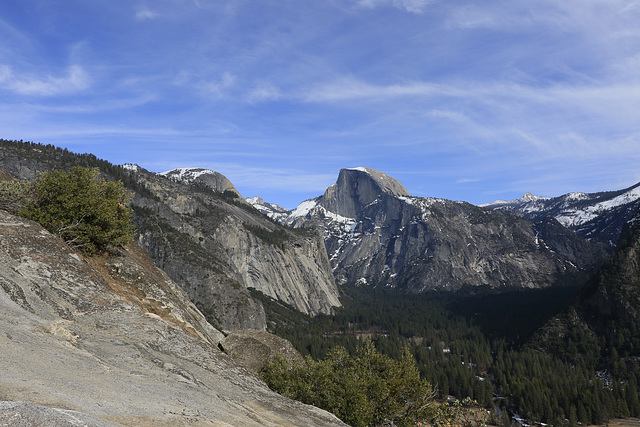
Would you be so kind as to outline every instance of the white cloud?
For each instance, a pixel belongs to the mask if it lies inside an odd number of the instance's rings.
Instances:
[[[75,65],[69,67],[65,76],[61,77],[54,77],[50,75],[44,76],[32,76],[27,75],[23,77],[17,77],[10,67],[4,65],[0,67],[0,86],[11,91],[26,95],[43,96],[50,96],[68,94],[81,91],[89,87],[91,82],[90,76],[82,67]]]
[[[420,14],[424,13],[428,6],[429,6],[434,2],[431,0],[394,0],[393,3],[397,8],[406,10],[406,11],[411,13]]]
[[[275,101],[282,98],[283,96],[280,90],[275,86],[271,84],[261,84],[253,89],[247,96],[247,101],[251,103],[255,103],[267,101]]]
[[[146,7],[141,7],[143,8],[138,9],[135,14],[135,18],[140,21],[155,19],[158,15],[157,13],[153,11]]]
[[[452,10],[450,18],[448,22],[448,26],[466,29],[487,28],[506,27],[509,22],[504,20],[505,17],[486,9],[474,6],[466,6],[458,8]]]
[[[237,77],[233,74],[229,72],[224,72],[220,78],[220,79],[211,81],[203,82],[199,83],[199,87],[203,89],[210,95],[215,99],[219,99],[223,98],[227,95],[227,91],[233,87],[234,87],[237,80]]]
[[[469,121],[468,117],[462,113],[458,111],[447,110],[443,109],[434,109],[426,112],[425,116],[429,118],[442,119],[446,119],[455,122],[463,123]]]
[[[455,181],[458,184],[465,184],[472,183],[481,182],[482,180],[478,178],[460,178]]]
[[[370,9],[381,7],[392,6],[404,11],[415,14],[423,14],[429,6],[434,3],[434,0],[357,0],[356,3],[358,7]]]
[[[305,90],[298,97],[305,102],[340,102],[365,100],[369,102],[374,101],[384,102],[391,98],[406,99],[412,98],[421,99],[459,99],[509,109],[512,101],[521,108],[536,108],[542,106],[553,107],[603,114],[611,117],[634,118],[640,106],[640,81],[620,81],[589,83],[559,83],[542,87],[506,81],[468,81],[455,84],[450,83],[446,84],[419,81],[388,85],[377,85],[352,77],[343,77]],[[452,118],[451,112],[445,108],[430,108],[428,114],[448,115]],[[458,119],[463,117],[457,111]]]
[[[385,5],[389,3],[389,0],[356,0],[356,3],[358,7],[367,8],[371,8],[371,9]]]
[[[300,98],[306,102],[337,102],[362,99],[373,100],[382,100],[394,97],[450,95],[460,95],[460,91],[456,87],[427,82],[411,82],[402,84],[384,85],[377,85],[368,83],[363,80],[352,77],[343,77],[330,82],[319,85],[306,90],[300,94]]]

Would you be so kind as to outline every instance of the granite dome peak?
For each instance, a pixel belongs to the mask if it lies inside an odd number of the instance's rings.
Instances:
[[[345,217],[354,218],[364,207],[373,202],[383,195],[395,197],[410,197],[408,190],[396,179],[382,172],[366,167],[359,167],[355,168],[345,168],[340,170],[336,183],[329,187],[325,192],[320,203],[329,211]]]

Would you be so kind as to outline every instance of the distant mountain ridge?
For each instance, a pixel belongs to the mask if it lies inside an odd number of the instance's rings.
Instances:
[[[522,198],[509,201],[500,200],[480,206],[522,216],[533,221],[538,221],[547,216],[552,216],[563,225],[585,238],[600,241],[613,248],[617,243],[625,223],[632,218],[640,205],[640,183],[622,190],[593,193],[569,193],[561,196],[549,198],[534,196],[528,192]]]
[[[332,267],[339,283],[351,282],[399,287],[415,292],[433,289],[455,290],[465,286],[514,287],[536,288],[552,285],[568,274],[581,274],[592,270],[604,258],[604,251],[598,243],[590,243],[556,223],[545,221],[538,223],[465,203],[433,198],[412,197],[405,187],[395,179],[381,172],[365,167],[341,169],[336,183],[328,188],[322,196],[303,202],[286,217],[278,216],[283,223],[298,228],[314,228],[322,230]]]
[[[317,198],[305,201],[292,211],[265,202],[261,198],[243,199],[229,180],[219,173],[201,168],[183,168],[157,174],[129,164],[120,168],[109,166],[109,172],[119,180],[123,176],[136,195],[133,200],[139,242],[172,278],[186,287],[191,298],[209,308],[223,329],[264,328],[266,320],[261,304],[250,296],[247,289],[253,287],[306,313],[327,313],[340,304],[335,281],[390,286],[418,292],[434,289],[454,290],[469,286],[538,288],[569,281],[572,276],[589,274],[606,256],[599,238],[590,242],[565,228],[542,210],[532,221],[513,206],[532,206],[549,200],[530,195],[519,201],[503,202],[502,206],[491,209],[443,199],[413,197],[400,182],[385,173],[364,167],[341,169],[335,184]],[[61,161],[23,145],[22,159],[5,159],[3,164],[15,176],[33,176],[36,171],[56,167]],[[587,225],[603,220],[602,230],[614,227],[619,217],[594,217]],[[600,202],[617,197],[624,199],[624,192],[609,192],[590,199]],[[82,156],[70,155],[68,161],[77,162]],[[584,200],[574,195],[566,200]],[[629,203],[617,205],[614,209],[624,208]],[[278,225],[274,220],[300,231]],[[323,242],[318,239],[316,232],[321,232]]]
[[[289,214],[289,210],[279,205],[266,202],[260,197],[254,195],[254,197],[244,199],[252,206],[262,213],[268,216],[269,218],[280,221],[287,217]]]

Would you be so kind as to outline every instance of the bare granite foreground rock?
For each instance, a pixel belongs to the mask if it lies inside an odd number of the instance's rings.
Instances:
[[[139,426],[244,426],[271,425],[310,426],[343,425],[336,417],[322,410],[287,399],[272,392],[256,377],[237,365],[216,347],[223,335],[205,322],[202,315],[188,299],[183,290],[157,269],[139,247],[133,246],[116,255],[86,260],[74,253],[60,240],[36,224],[0,211],[0,372],[0,425],[107,426]]]
[[[52,427],[83,427],[88,426],[105,427],[118,426],[118,424],[96,418],[92,416],[74,411],[65,410],[56,408],[51,408],[26,402],[8,402],[4,401],[0,403],[0,426],[23,427],[43,426]]]

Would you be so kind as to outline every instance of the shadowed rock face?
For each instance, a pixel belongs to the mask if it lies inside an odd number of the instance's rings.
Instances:
[[[608,260],[599,271],[582,290],[576,303],[576,307],[587,323],[600,333],[611,340],[615,338],[616,329],[637,331],[640,327],[640,208],[634,216],[625,226],[621,234],[620,247],[613,257]]]
[[[620,371],[615,375],[624,375],[635,370],[640,359],[640,347],[635,345],[640,327],[640,210],[636,210],[635,215],[624,225],[617,250],[590,279],[577,295],[570,307],[551,319],[535,334],[529,344],[535,348],[569,358],[577,357],[583,359],[585,354],[575,351],[575,336],[578,331],[581,337],[577,344],[582,348],[589,348],[592,355],[601,355],[594,362],[599,368],[606,367],[610,372],[614,372],[618,356],[611,360],[614,351],[629,368]],[[573,351],[568,351],[567,347],[568,337],[574,337]]]
[[[216,425],[250,426],[267,425],[342,425],[335,417],[321,410],[286,399],[272,392],[256,377],[238,366],[216,347],[223,335],[209,325],[181,288],[155,267],[144,251],[134,245],[113,255],[86,259],[73,252],[60,240],[36,224],[0,211],[0,364],[0,422],[12,425],[44,425],[63,426],[88,425],[149,425],[160,426],[193,425],[211,426]]]
[[[402,184],[394,178],[383,173],[369,168],[361,167],[352,169],[341,169],[336,183],[327,189],[322,200],[322,205],[328,210],[339,215],[352,218],[357,216],[365,207],[379,198],[383,194],[394,196],[404,196],[409,198],[410,194]]]

